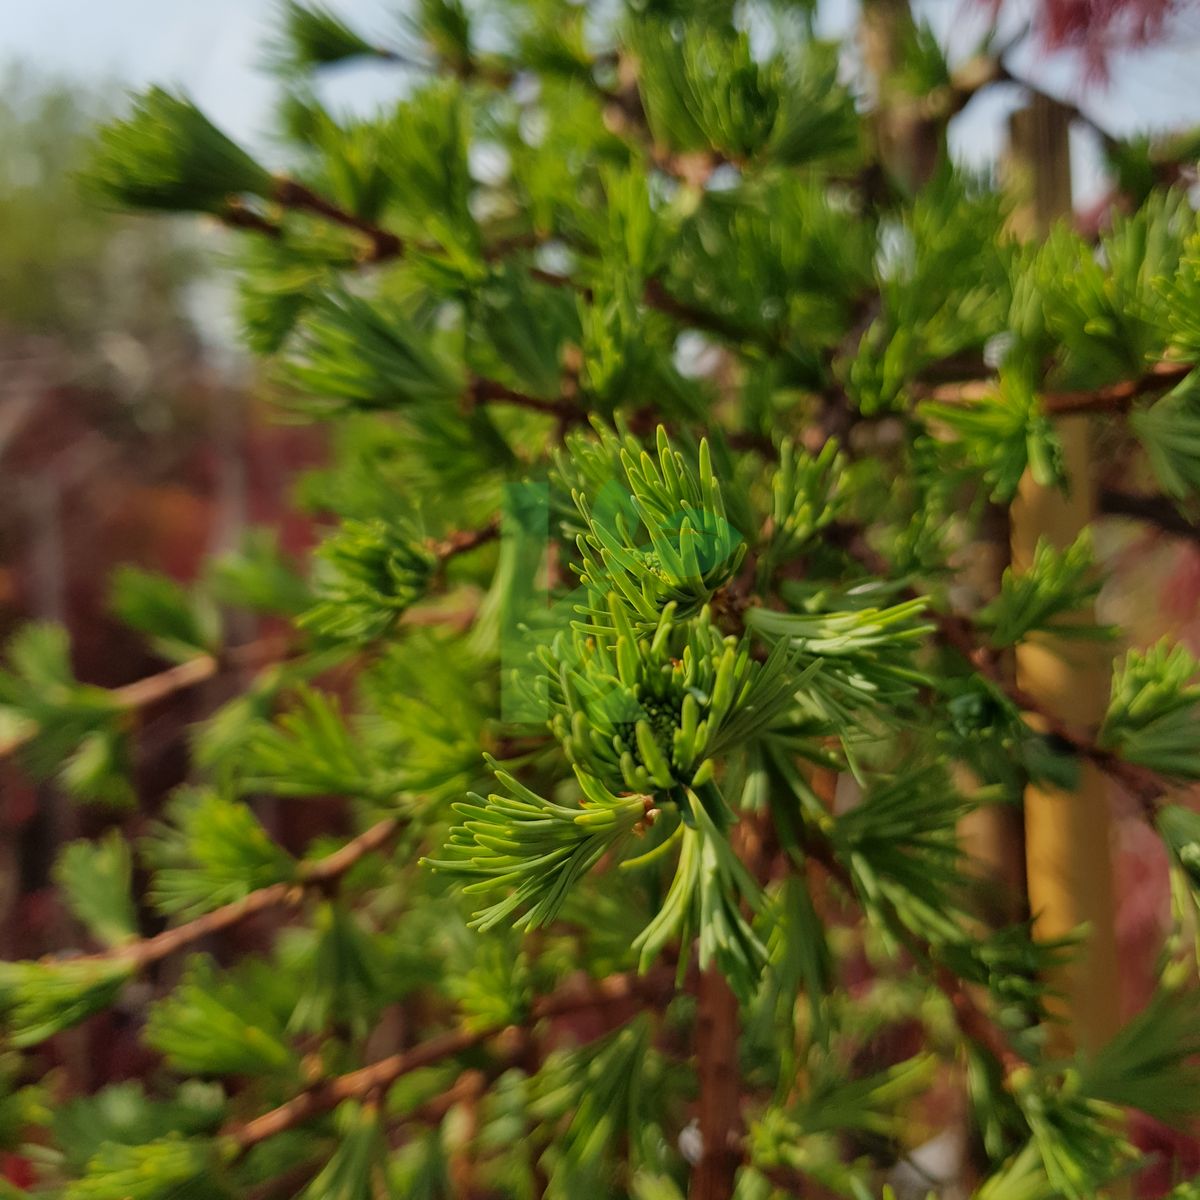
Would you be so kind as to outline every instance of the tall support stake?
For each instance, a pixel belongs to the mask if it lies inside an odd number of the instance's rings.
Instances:
[[[946,152],[946,114],[931,114],[923,97],[912,97],[896,86],[896,76],[903,66],[916,31],[909,0],[862,0],[859,40],[870,83],[876,93],[873,118],[879,157],[884,169],[906,190],[914,193],[929,184]],[[958,830],[960,842],[980,884],[979,913],[990,925],[1008,925],[1025,919],[1025,860],[1023,816],[1019,805],[995,805],[979,807],[962,819]],[[990,504],[985,512],[966,568],[984,604],[996,594],[1004,570],[1009,564],[1008,510]]]
[[[1054,982],[1063,994],[1059,1013],[1064,1017],[1064,1048],[1096,1049],[1119,1028],[1110,813],[1102,775],[1089,763],[1082,762],[1076,791],[1030,785],[1025,793],[1027,878],[1030,907],[1038,937],[1049,941],[1086,925],[1088,937],[1079,954]],[[1072,212],[1067,109],[1044,97],[1035,96],[1027,107],[1014,114],[1010,126],[1010,176],[1019,202],[1012,223],[1019,237],[1043,236],[1054,221]],[[1089,419],[1085,416],[1060,419],[1055,425],[1062,444],[1070,493],[1037,485],[1026,472],[1011,511],[1012,562],[1017,571],[1028,569],[1040,538],[1060,548],[1069,545],[1096,517],[1096,481]],[[1110,663],[1095,642],[1048,640],[1020,645],[1016,654],[1017,683],[1050,713],[1075,726],[1094,726],[1102,717],[1110,688]],[[1079,619],[1095,621],[1090,610]]]

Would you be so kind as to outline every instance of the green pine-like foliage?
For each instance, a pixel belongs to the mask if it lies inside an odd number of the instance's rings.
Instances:
[[[914,1148],[922,1097],[954,1078],[968,1099],[977,1200],[1090,1200],[1136,1166],[1126,1111],[1184,1123],[1200,1114],[1196,923],[1200,905],[1200,819],[1173,790],[1199,777],[1197,664],[1182,648],[1120,649],[1107,716],[1096,730],[1044,729],[1002,666],[1012,647],[1047,638],[1122,634],[1080,621],[1103,581],[1089,538],[1039,551],[970,612],[959,575],[990,506],[1008,504],[1023,477],[1070,489],[1054,417],[1080,409],[1137,440],[1164,493],[1186,503],[1200,484],[1200,414],[1195,395],[1200,222],[1183,194],[1151,187],[1093,245],[1065,225],[1024,246],[1006,234],[1007,202],[992,184],[946,165],[915,196],[888,175],[868,116],[799,6],[512,0],[487,16],[464,0],[421,0],[388,42],[349,27],[332,7],[287,2],[269,55],[280,75],[288,173],[271,174],[184,98],[153,88],[99,135],[87,182],[110,204],[213,216],[236,231],[241,325],[290,412],[329,422],[332,459],[297,491],[325,532],[310,564],[290,563],[264,530],[190,588],[129,568],[113,581],[113,610],[173,666],[159,679],[110,692],[76,680],[62,631],[33,625],[11,640],[0,668],[0,754],[137,831],[67,845],[55,873],[87,951],[0,966],[0,1150],[33,1143],[39,1193],[74,1200],[468,1198],[882,1197]],[[1050,979],[1078,947],[987,914],[957,826],[978,809],[1017,804],[1028,781],[1067,786],[1085,758],[1133,788],[1168,850],[1178,918],[1154,1004],[1107,1046],[1064,1057]],[[244,687],[188,732],[192,782],[144,820],[132,774],[141,704],[229,670]],[[136,1015],[154,1072],[53,1106],[47,1042],[117,1003]],[[367,121],[324,109],[312,76],[366,57],[392,64],[398,98]],[[342,834],[287,853],[258,802],[277,811],[338,797]],[[944,91],[954,76],[924,34],[895,87]],[[229,641],[236,609],[271,615],[288,630],[268,655]],[[901,1020],[920,1029],[922,1049],[879,1062],[873,1040]],[[848,963],[869,964],[872,987],[852,994],[843,984]],[[711,1114],[720,1094],[734,1099],[724,1128]],[[255,937],[220,940],[248,921]]]

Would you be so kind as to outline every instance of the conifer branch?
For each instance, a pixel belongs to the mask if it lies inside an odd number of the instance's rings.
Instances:
[[[206,682],[218,675],[223,668],[242,669],[264,665],[280,658],[283,647],[278,637],[265,637],[230,650],[219,655],[200,655],[129,684],[109,689],[109,694],[117,711],[132,713],[143,710]],[[37,729],[23,729],[0,741],[0,763],[36,737]]]
[[[375,264],[404,256],[409,246],[402,237],[344,209],[312,189],[288,177],[278,177],[272,198],[283,207],[313,214],[365,236],[371,246],[360,260],[364,264]],[[729,341],[742,342],[752,341],[772,350],[780,349],[775,339],[761,337],[708,310],[689,304],[674,297],[658,277],[651,277],[644,286],[643,301],[646,305],[687,325],[713,333]],[[220,218],[229,227],[257,232],[276,240],[284,234],[281,226],[249,208],[239,200],[231,199],[221,211]],[[484,258],[490,262],[503,260],[510,252],[537,247],[547,240],[537,233],[506,238],[484,251]],[[586,299],[591,300],[591,288],[570,277],[530,266],[529,277],[546,285],[574,290]],[[502,399],[557,414],[558,408],[554,401],[541,401],[512,392],[481,397],[485,399]],[[488,381],[485,388],[506,390],[499,384]]]
[[[1078,756],[1090,761],[1121,784],[1137,801],[1146,820],[1153,826],[1157,818],[1159,798],[1168,790],[1166,783],[1153,771],[1125,760],[1113,752],[1102,747],[1090,732],[1074,728],[1046,709],[1044,705],[1017,685],[1002,668],[998,655],[985,645],[970,620],[959,615],[933,612],[929,615],[935,623],[939,640],[959,652],[976,670],[1004,693],[1012,703],[1035,719],[1042,732]]]
[[[513,389],[498,381],[477,376],[472,382],[467,393],[468,404],[491,403],[503,403],[552,416],[564,427],[587,423],[587,411],[563,399],[547,399],[530,395]]]
[[[498,518],[493,518],[489,523],[479,529],[457,531],[440,540],[431,543],[430,548],[439,562],[444,563],[461,554],[467,553],[497,538],[501,532]]]
[[[302,1091],[283,1104],[231,1130],[226,1136],[240,1154],[265,1141],[304,1124],[318,1116],[331,1111],[345,1100],[364,1098],[387,1088],[404,1075],[463,1053],[480,1045],[501,1030],[494,1027],[453,1030],[434,1037],[407,1051],[393,1055],[367,1067],[324,1081]]]
[[[1003,668],[998,654],[988,646],[968,617],[931,610],[928,615],[935,626],[935,635],[943,644],[955,650],[1017,707],[1033,717],[1045,734],[1080,757],[1089,760],[1124,786],[1137,801],[1146,819],[1153,825],[1157,816],[1159,799],[1168,788],[1156,772],[1127,761],[1099,744],[1091,732],[1073,728],[1018,686]],[[831,527],[831,535],[872,574],[885,579],[891,574],[889,563],[868,544],[862,529],[842,523]],[[905,589],[904,596],[914,598],[917,594],[913,589]]]
[[[294,881],[277,883],[253,891],[242,899],[221,907],[183,924],[148,938],[116,946],[111,950],[69,959],[72,963],[101,961],[131,963],[140,970],[265,911],[282,907],[298,907],[308,891],[328,888],[368,854],[382,848],[399,830],[401,823],[398,818],[387,818],[380,821],[328,856],[298,864]]]
[[[950,967],[938,961],[936,948],[922,939],[911,937],[906,939],[915,959],[929,968],[931,981],[950,1003],[957,1027],[963,1036],[989,1053],[1000,1066],[1007,1080],[1025,1064],[1025,1059],[1012,1045],[1005,1033],[979,1005],[967,985]],[[805,828],[804,852],[821,866],[850,897],[858,894],[850,871],[837,856],[832,846],[824,836],[812,828]]]
[[[273,240],[279,240],[283,235],[283,227],[248,206],[237,197],[229,199],[218,215],[221,222],[231,228],[260,233]]]
[[[346,210],[310,188],[289,177],[277,177],[270,199],[283,208],[308,213],[364,236],[369,241],[369,247],[359,260],[364,264],[374,264],[403,256],[407,247],[405,241],[399,236]],[[282,239],[284,232],[283,226],[251,208],[237,197],[231,197],[218,211],[219,220],[231,228],[259,233],[273,240]]]
[[[240,1156],[263,1142],[337,1108],[343,1101],[363,1098],[381,1092],[407,1074],[471,1050],[504,1033],[509,1026],[498,1024],[487,1026],[449,1030],[409,1050],[394,1054],[367,1067],[313,1084],[274,1109],[228,1130],[225,1136]],[[676,967],[665,963],[642,975],[630,971],[598,980],[573,979],[551,994],[533,1002],[529,1015],[530,1023],[592,1009],[616,1007],[629,1004],[662,1007],[675,996]]]
[[[131,683],[107,690],[117,712],[133,714],[142,711],[211,680],[227,669],[239,670],[263,666],[288,658],[288,645],[284,639],[271,635],[215,655],[203,654]],[[499,537],[499,520],[495,518],[479,529],[456,531],[439,540],[430,541],[429,548],[440,566],[462,554],[467,553]],[[0,740],[0,763],[37,737],[37,728],[23,728]],[[422,614],[412,619],[415,624],[441,623],[444,618]]]
[[[1095,389],[1085,390],[1040,392],[1039,397],[1044,412],[1056,416],[1079,415],[1090,413],[1122,413],[1127,411],[1134,400],[1169,389],[1191,373],[1194,363],[1164,361],[1155,364],[1140,376]],[[986,399],[995,393],[997,381],[993,379],[977,379],[929,386],[913,385],[914,398],[950,404],[971,403]]]
[[[401,237],[344,209],[296,180],[283,176],[276,179],[272,198],[285,208],[312,213],[330,222],[352,230],[366,237],[371,245],[364,262],[379,262],[402,256],[407,246]]]

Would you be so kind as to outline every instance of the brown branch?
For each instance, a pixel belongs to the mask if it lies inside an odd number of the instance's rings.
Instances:
[[[503,403],[552,416],[564,427],[586,423],[588,416],[586,410],[561,398],[547,399],[520,392],[498,381],[477,376],[470,385],[466,397],[468,405],[484,403]]]
[[[406,244],[401,237],[344,209],[297,181],[287,177],[278,177],[275,184],[273,199],[283,207],[315,214],[333,223],[352,230],[366,237],[370,244],[370,249],[363,258],[363,262],[380,262],[405,254]]]
[[[400,820],[388,818],[377,823],[330,855],[298,864],[294,881],[277,883],[252,892],[241,900],[230,903],[183,924],[151,937],[115,947],[100,953],[72,958],[68,962],[129,962],[140,970],[256,914],[276,908],[298,906],[309,889],[327,888],[366,855],[384,846],[400,828]]]
[[[646,281],[643,292],[643,301],[648,307],[671,317],[684,325],[712,333],[728,341],[744,343],[748,342],[773,350],[782,349],[777,340],[740,326],[709,310],[682,301],[670,293],[660,279],[652,277]]]
[[[481,1044],[500,1031],[492,1026],[470,1030],[464,1029],[453,1030],[434,1037],[412,1049],[389,1057],[362,1069],[323,1081],[302,1091],[283,1104],[229,1131],[227,1138],[240,1154],[265,1141],[334,1109],[345,1100],[360,1098],[383,1091],[404,1075],[463,1053]]]
[[[701,1157],[695,1169],[689,1194],[695,1200],[731,1200],[738,1167],[742,1159],[739,1073],[738,1068],[738,1002],[724,976],[715,965],[701,972],[698,984],[695,1032],[695,1048],[699,1093],[699,1128],[701,1143]]]
[[[1200,526],[1188,519],[1168,497],[1160,495],[1128,493],[1118,489],[1101,488],[1097,500],[1099,511],[1102,515],[1110,517],[1126,517],[1146,523],[1166,534],[1195,542],[1200,542]]]
[[[1004,1032],[980,1006],[967,984],[946,965],[938,962],[936,948],[927,941],[911,936],[906,941],[918,960],[932,965],[931,980],[949,1001],[959,1030],[965,1037],[989,1053],[999,1064],[1006,1080],[1026,1062],[1023,1056],[1012,1046]],[[808,826],[804,832],[804,852],[826,870],[850,896],[857,896],[858,892],[851,872],[837,856],[832,845],[824,835]]]
[[[1041,405],[1046,413],[1058,416],[1108,412],[1126,412],[1136,398],[1169,389],[1187,376],[1193,369],[1193,363],[1166,361],[1155,364],[1140,376],[1096,389],[1068,391],[1049,391],[1040,394]],[[987,399],[995,393],[998,383],[996,379],[978,379],[932,386],[913,384],[912,392],[915,398],[949,404],[967,404]]]
[[[249,207],[237,197],[229,200],[217,216],[226,225],[232,228],[257,232],[275,240],[281,239],[283,232],[282,227]]]
[[[410,247],[402,237],[354,214],[290,177],[277,177],[273,199],[285,208],[311,213],[366,237],[370,247],[360,260],[364,264],[374,264],[403,256]],[[753,342],[769,349],[779,349],[777,340],[739,327],[716,313],[684,302],[671,295],[656,276],[646,282],[642,301],[649,307],[694,328],[702,329],[734,342]],[[506,389],[493,381],[481,381],[481,387],[496,394],[481,396],[480,400],[501,400],[561,417],[566,410],[574,423],[586,419],[586,415],[565,408],[560,401],[543,400]],[[275,239],[282,237],[283,228],[234,199],[220,213],[221,220],[230,227],[255,231]],[[537,247],[547,240],[543,235],[534,233],[510,236],[483,250],[486,262],[498,261],[511,251]],[[529,277],[550,286],[571,289],[590,301],[592,293],[591,287],[569,277],[530,266]]]
[[[1001,667],[998,654],[989,647],[969,619],[962,616],[931,611],[928,616],[935,622],[938,639],[960,653],[982,675],[995,686],[1017,707],[1030,715],[1039,731],[1053,739],[1080,757],[1087,759],[1124,786],[1137,801],[1147,821],[1153,825],[1157,817],[1159,797],[1167,790],[1165,782],[1153,771],[1129,762],[1099,745],[1092,733],[1073,727],[1049,711],[1035,698],[1018,686]]]
[[[209,680],[226,667],[238,669],[266,664],[280,657],[281,643],[278,637],[266,637],[229,650],[220,655],[201,655],[129,684],[107,690],[118,712],[135,712],[152,706]],[[0,741],[0,762],[37,737],[37,729],[28,727]]]
[[[964,981],[946,966],[939,966],[935,973],[934,982],[951,1004],[957,1026],[964,1036],[987,1051],[999,1064],[1006,1080],[1025,1064],[1025,1060],[1010,1044],[999,1026],[992,1021],[975,1000]]]
[[[1126,412],[1134,400],[1143,395],[1154,394],[1167,390],[1185,378],[1193,368],[1193,364],[1177,362],[1158,362],[1139,377],[1090,391],[1067,391],[1042,394],[1042,403],[1046,412],[1057,415],[1066,415],[1097,412]]]
[[[438,1125],[456,1105],[479,1096],[480,1083],[486,1084],[493,1081],[499,1071],[484,1071],[473,1068],[461,1073],[450,1087],[420,1104],[402,1116],[404,1121],[426,1125]],[[507,1067],[507,1060],[501,1059],[503,1066]]]
[[[315,1083],[275,1109],[229,1129],[225,1135],[230,1145],[240,1156],[258,1144],[335,1109],[344,1101],[381,1093],[402,1076],[471,1050],[504,1032],[507,1027],[499,1024],[480,1028],[450,1030],[412,1048],[355,1071]],[[530,1008],[530,1020],[536,1022],[591,1008],[613,1006],[628,1002],[664,1006],[675,994],[675,967],[666,963],[641,976],[632,973],[610,976],[602,980],[574,979],[549,996],[537,999]]]
[[[240,669],[264,665],[285,657],[287,643],[279,637],[265,637],[216,655],[201,655],[126,685],[107,690],[115,708],[122,712],[139,712],[212,679],[226,668]],[[494,519],[479,530],[454,531],[443,539],[430,542],[430,548],[441,563],[495,539],[499,533],[499,521]],[[37,728],[27,728],[0,740],[0,762],[36,737]],[[427,619],[419,619],[416,623],[433,623]]]
[[[500,528],[498,519],[494,518],[480,529],[455,531],[443,539],[431,543],[430,548],[440,562],[444,562],[494,540],[499,536]]]

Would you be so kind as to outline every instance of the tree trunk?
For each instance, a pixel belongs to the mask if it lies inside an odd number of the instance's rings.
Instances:
[[[699,977],[696,1024],[696,1052],[699,1089],[699,1129],[701,1137],[701,1157],[693,1176],[689,1200],[731,1200],[740,1160],[740,1092],[737,1057],[738,1047],[738,1002],[721,972],[711,965]]]

